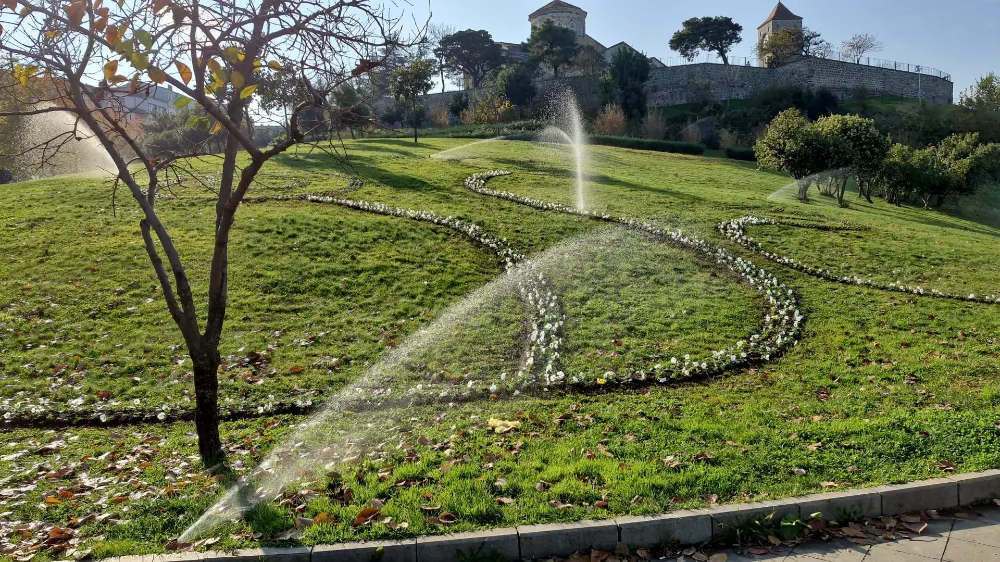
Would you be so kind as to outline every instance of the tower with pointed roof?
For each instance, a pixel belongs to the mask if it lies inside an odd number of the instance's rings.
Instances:
[[[803,29],[803,18],[796,15],[792,12],[779,0],[765,22],[758,27],[758,45],[762,45],[767,39],[769,35],[783,29]]]

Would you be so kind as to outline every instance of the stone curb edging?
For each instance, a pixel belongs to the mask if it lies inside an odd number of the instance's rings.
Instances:
[[[682,545],[698,545],[722,538],[728,528],[773,513],[779,518],[787,514],[804,517],[820,511],[826,519],[836,518],[841,511],[852,510],[866,517],[893,516],[914,511],[953,508],[1000,496],[1000,469],[914,482],[762,502],[729,505],[706,509],[679,511],[657,516],[642,517],[628,516],[608,520],[536,525],[446,535],[426,536],[397,541],[366,542],[291,548],[263,548],[226,552],[197,552],[123,557],[109,560],[113,562],[372,562],[441,562],[459,560],[458,552],[469,553],[495,551],[506,560],[534,559],[568,555],[577,551],[595,549],[610,551],[620,542],[632,548],[646,548],[659,546],[668,540],[676,540]]]

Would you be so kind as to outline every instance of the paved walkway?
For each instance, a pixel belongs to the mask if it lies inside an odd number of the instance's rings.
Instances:
[[[726,550],[729,562],[765,561],[772,562],[927,562],[932,560],[940,562],[959,562],[1000,561],[1000,507],[974,508],[955,515],[942,515],[942,519],[928,521],[928,526],[919,537],[890,541],[879,540],[877,544],[868,546],[856,544],[843,539],[835,539],[828,542],[814,542],[796,547],[789,551],[760,556],[740,555]]]

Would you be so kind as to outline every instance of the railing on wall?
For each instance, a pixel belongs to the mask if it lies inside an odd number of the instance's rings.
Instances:
[[[874,67],[914,73],[940,78],[948,81],[952,81],[951,75],[936,68],[870,57],[856,57],[847,53],[833,52],[826,56],[815,57]],[[678,66],[694,64],[723,64],[722,58],[715,54],[706,53],[689,60],[682,57],[671,57],[659,59],[667,66]],[[741,57],[729,56],[729,65],[740,66],[758,66],[758,57]]]

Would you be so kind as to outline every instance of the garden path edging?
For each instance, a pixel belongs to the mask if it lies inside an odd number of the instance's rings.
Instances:
[[[804,496],[771,501],[729,505],[706,509],[680,511],[649,517],[626,516],[605,520],[523,526],[445,535],[427,536],[397,541],[348,543],[311,547],[250,549],[231,552],[197,552],[112,558],[111,562],[364,562],[376,560],[383,562],[442,562],[458,560],[458,550],[467,553],[495,550],[509,560],[551,557],[594,548],[612,551],[617,541],[633,548],[650,548],[672,539],[683,545],[698,545],[720,538],[725,526],[739,523],[753,516],[791,513],[803,518],[820,511],[826,520],[836,517],[839,511],[856,507],[867,517],[892,516],[914,511],[951,508],[1000,497],[1000,469],[900,484]]]

